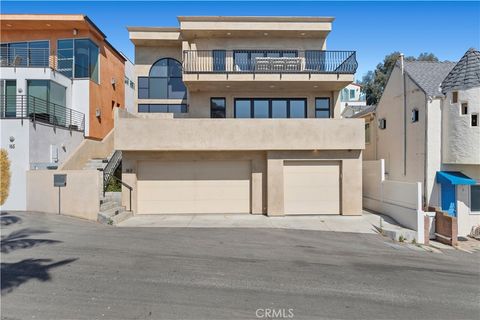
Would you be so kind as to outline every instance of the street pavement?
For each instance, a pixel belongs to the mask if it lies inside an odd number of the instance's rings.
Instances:
[[[170,228],[114,227],[52,214],[14,212],[1,214],[1,292],[1,319],[294,319],[480,319],[480,254],[445,249],[441,253],[429,252],[411,245],[395,243],[377,234],[266,228]]]

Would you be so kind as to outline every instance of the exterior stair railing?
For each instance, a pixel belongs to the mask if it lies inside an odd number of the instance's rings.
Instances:
[[[114,174],[116,170],[122,161],[122,153],[120,150],[116,150],[111,157],[109,161],[103,170],[103,193],[104,197],[110,179],[113,179],[119,182],[129,190],[129,211],[131,211],[132,193],[133,188],[129,185],[123,181],[117,178]]]

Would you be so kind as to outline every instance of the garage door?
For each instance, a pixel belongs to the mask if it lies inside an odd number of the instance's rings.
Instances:
[[[138,214],[198,213],[250,213],[250,182],[251,170],[249,161],[140,161],[138,168],[138,179],[137,183],[138,191]]]
[[[286,161],[284,165],[284,209],[286,214],[340,214],[340,167],[338,162],[312,161]]]

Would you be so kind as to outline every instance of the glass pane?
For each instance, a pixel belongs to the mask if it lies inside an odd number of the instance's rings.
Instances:
[[[329,110],[330,106],[329,105],[329,99],[327,98],[317,98],[316,101],[316,109]]]
[[[27,80],[27,87],[28,103],[29,113],[34,113],[39,116],[36,117],[37,119],[42,120],[49,122],[49,107],[47,102],[48,96],[49,80]]]
[[[90,53],[89,60],[89,75],[92,81],[98,83],[99,78],[98,65],[99,48],[91,41],[89,41],[90,43],[90,50],[89,55]]]
[[[168,105],[168,112],[177,113],[185,113],[186,111],[186,105],[182,104],[171,104],[173,105]]]
[[[5,83],[5,89],[4,87],[5,93],[5,117],[16,117],[16,81],[14,80],[6,80]],[[2,95],[3,93],[3,89],[1,93]],[[1,81],[2,83],[3,85],[3,81]]]
[[[329,111],[327,110],[316,110],[315,113],[315,117],[318,118],[330,118]]]
[[[147,88],[148,90],[149,82],[149,78],[147,77],[138,77],[138,87],[141,88]]]
[[[57,49],[60,50],[69,49],[73,49],[73,39],[67,39],[63,40],[58,40],[57,43]]]
[[[471,202],[471,211],[480,211],[480,185],[472,185],[471,188],[471,198],[470,196]]]
[[[236,100],[235,103],[235,117],[238,118],[251,118],[250,100]]]
[[[168,87],[167,78],[150,78],[149,81],[149,98],[152,99],[167,99],[167,91]]]
[[[49,98],[50,112],[52,116],[53,123],[64,126],[66,125],[66,117],[67,117],[65,105],[66,105],[66,88],[50,80],[50,91]],[[53,103],[56,106],[52,106]]]
[[[248,53],[246,52],[234,52],[234,62],[235,70],[233,71],[239,71],[246,70],[249,68]]]
[[[273,57],[275,58],[280,57],[280,52],[267,52],[266,56],[269,57]]]
[[[168,59],[162,59],[158,61],[151,67],[149,75],[152,77],[167,77],[168,75]]]
[[[57,57],[58,71],[63,74],[69,78],[73,77],[73,39],[69,39],[65,40],[57,40]]]
[[[74,73],[75,78],[89,78],[90,65],[89,67],[90,53],[91,48],[90,45],[90,41],[87,39],[76,39],[75,42],[74,54],[75,58],[74,60],[75,66],[75,75]]]
[[[149,105],[147,104],[139,104],[138,107],[138,112],[149,112]]]
[[[150,107],[150,112],[157,113],[163,113],[168,112],[168,105],[164,104],[151,104]]]
[[[141,99],[148,99],[149,97],[149,91],[150,90],[146,89],[139,88],[138,91],[138,98]]]
[[[285,57],[296,57],[298,56],[297,52],[292,51],[290,52],[282,52],[282,56]]]
[[[48,66],[49,56],[49,42],[47,41],[35,41],[29,43],[29,65],[32,66]]]
[[[8,52],[10,63],[15,66],[27,66],[28,57],[27,50],[28,46],[27,42],[23,42],[21,43],[12,43],[8,44],[8,46],[9,54]]]
[[[168,98],[171,99],[185,99],[186,97],[186,89],[184,84],[182,80],[182,78],[169,78],[168,93]]]
[[[269,118],[269,104],[268,100],[254,100],[254,118]]]
[[[168,62],[168,75],[174,77],[182,77],[182,67],[180,63],[174,59],[166,59]]]
[[[306,101],[304,100],[290,100],[290,118],[306,118]]]
[[[226,51],[224,50],[214,50],[213,53],[213,70],[216,71],[224,71],[226,68]]]
[[[225,109],[226,105],[225,100],[224,98],[212,98],[211,101],[211,108],[214,109]]]
[[[287,118],[287,101],[285,100],[272,100],[272,118]]]

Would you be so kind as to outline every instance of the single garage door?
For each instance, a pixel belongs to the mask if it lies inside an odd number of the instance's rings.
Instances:
[[[286,214],[340,214],[340,167],[338,162],[316,161],[285,161],[284,166],[284,209]]]
[[[138,191],[138,214],[208,213],[250,213],[250,182],[251,170],[249,161],[140,161],[138,168],[138,179],[137,183]]]

